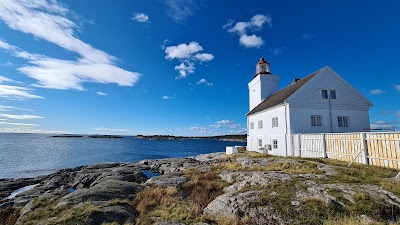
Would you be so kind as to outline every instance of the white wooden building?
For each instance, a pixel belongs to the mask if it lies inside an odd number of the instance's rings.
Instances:
[[[356,90],[333,70],[327,66],[301,79],[294,79],[290,85],[280,90],[279,89],[280,76],[271,74],[270,69],[270,64],[261,58],[260,62],[256,64],[256,72],[253,79],[249,84],[250,111],[247,114],[248,135],[247,140],[247,149],[254,151],[264,151],[274,155],[289,156],[293,155],[292,146],[292,135],[303,133],[329,133],[358,132],[370,129],[369,112],[369,108],[374,105]]]

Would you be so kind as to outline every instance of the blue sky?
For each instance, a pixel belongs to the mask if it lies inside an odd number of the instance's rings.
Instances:
[[[327,65],[332,68],[366,97],[376,105],[370,111],[372,128],[400,129],[400,81],[398,68],[400,56],[400,2],[393,0],[383,1],[230,1],[184,0],[79,1],[67,0],[1,0],[0,5],[0,132],[37,132],[137,134],[210,135],[245,133],[248,108],[248,83],[253,77],[255,66],[261,56],[271,63],[272,73],[281,75],[281,87],[288,85],[294,77],[303,77]]]

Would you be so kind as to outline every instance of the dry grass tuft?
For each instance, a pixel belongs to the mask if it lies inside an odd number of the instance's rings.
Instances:
[[[138,194],[134,202],[134,204],[139,213],[143,213],[149,211],[150,211],[158,206],[162,206],[169,205],[176,201],[175,199],[177,195],[178,191],[176,187],[171,186],[166,188],[158,187],[144,190]]]
[[[20,209],[19,209],[12,207],[6,207],[8,208],[1,209],[0,212],[0,224],[3,225],[11,225],[15,224],[19,217],[20,213]]]
[[[191,208],[196,216],[200,215],[202,211],[210,202],[223,193],[222,189],[226,186],[226,183],[221,180],[217,175],[211,172],[204,173],[198,172],[192,172],[189,176],[191,179],[191,181],[185,184],[183,188],[184,192],[185,192],[190,196],[191,202]]]

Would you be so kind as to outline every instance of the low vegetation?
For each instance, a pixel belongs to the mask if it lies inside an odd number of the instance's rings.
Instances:
[[[210,219],[202,215],[202,211],[210,202],[223,193],[222,189],[228,184],[222,181],[214,172],[201,172],[195,169],[189,169],[185,171],[185,176],[191,180],[179,188],[175,187],[155,187],[149,188],[139,193],[134,203],[139,213],[137,224],[153,224],[151,219],[163,221],[168,220],[189,223],[201,221],[210,221]]]
[[[293,224],[324,224],[328,225],[345,224],[349,225],[360,224],[360,220],[367,223],[373,221],[373,224],[400,224],[400,208],[381,197],[378,192],[384,192],[380,188],[400,197],[400,180],[392,178],[399,172],[392,169],[354,164],[348,169],[347,162],[325,159],[314,159],[284,158],[260,154],[252,152],[245,152],[224,158],[221,162],[211,164],[211,169],[207,171],[192,168],[184,170],[184,176],[190,180],[179,186],[149,186],[137,194],[134,201],[117,199],[99,204],[83,203],[70,206],[59,204],[61,196],[36,198],[31,205],[34,210],[22,218],[21,224],[37,224],[44,220],[46,224],[88,224],[104,207],[128,205],[136,210],[134,216],[123,225],[137,224],[146,225],[161,221],[174,221],[186,224],[198,222],[204,222],[212,225],[216,224],[227,225],[245,225],[254,224],[254,215],[242,213],[237,215],[212,217],[203,213],[208,204],[224,193],[223,189],[236,182],[237,176],[232,175],[234,181],[230,184],[221,179],[220,173],[224,171],[249,172],[254,171],[277,172],[291,178],[283,180],[272,180],[262,185],[251,185],[247,184],[235,194],[242,194],[249,191],[257,192],[256,201],[251,202],[249,207],[256,209],[266,209],[278,221],[283,221]],[[20,214],[20,209],[9,207],[0,210],[0,225],[14,225]],[[265,166],[253,166],[243,163],[243,157],[266,162]],[[336,172],[328,175],[321,167],[328,167]],[[380,189],[375,196],[372,192],[373,188]],[[323,187],[321,192],[316,188],[310,186]],[[103,225],[118,225],[114,223],[103,223]]]

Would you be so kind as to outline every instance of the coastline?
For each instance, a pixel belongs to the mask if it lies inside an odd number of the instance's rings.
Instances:
[[[395,188],[400,186],[400,179],[393,179],[397,171],[384,168],[366,167],[358,164],[347,169],[347,164],[323,159],[297,159],[278,157],[249,152],[228,156],[223,151],[189,157],[160,159],[126,163],[110,162],[58,170],[48,175],[34,178],[16,179],[0,179],[0,215],[6,211],[14,217],[14,224],[52,224],[69,223],[92,224],[112,223],[121,224],[211,224],[225,224],[221,221],[228,221],[232,224],[266,224],[321,223],[333,216],[344,216],[343,212],[354,213],[354,220],[368,219],[373,222],[391,221],[399,219],[390,215],[400,215],[400,191]],[[368,205],[382,209],[378,214],[373,210],[357,214],[363,200],[358,197],[360,193],[368,197]],[[16,190],[31,185],[36,185],[10,199],[3,199]],[[376,175],[373,179],[366,180],[366,176]],[[358,183],[346,181],[354,178]],[[330,212],[329,216],[319,212]],[[344,221],[335,221],[338,225]],[[381,214],[387,209],[388,214]],[[287,210],[293,213],[287,214]]]

